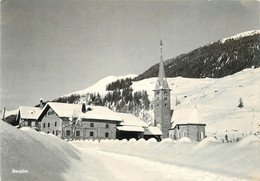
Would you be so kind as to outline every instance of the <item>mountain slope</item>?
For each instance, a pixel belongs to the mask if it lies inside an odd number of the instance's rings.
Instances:
[[[190,78],[202,78],[207,77],[214,78],[218,78],[233,74],[242,70],[246,68],[257,67],[260,65],[259,54],[260,30],[256,30],[252,31],[246,32],[231,37],[216,41],[207,45],[194,50],[190,52],[165,61],[165,70],[167,77],[175,77],[180,76]],[[159,64],[155,64],[150,68],[146,71],[134,79],[135,81],[153,77],[157,77],[158,74]]]

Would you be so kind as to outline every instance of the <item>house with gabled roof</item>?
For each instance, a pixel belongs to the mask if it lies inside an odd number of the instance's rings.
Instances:
[[[16,117],[16,121],[19,123],[19,127],[30,127],[37,130],[40,130],[40,123],[38,119],[39,116],[41,112],[41,108],[37,107],[24,106],[20,106],[18,110],[18,113]]]
[[[205,127],[206,125],[201,115],[197,109],[193,108],[189,109],[175,109],[171,120],[172,126],[170,130],[169,131],[170,138],[177,140],[183,137],[187,137],[192,141],[199,141],[205,138]]]
[[[112,111],[106,107],[85,105],[84,111],[83,109],[83,105],[50,102],[45,105],[43,110],[38,119],[41,121],[41,131],[47,133],[51,133],[63,139],[116,139],[116,125],[123,120],[119,117]],[[80,118],[80,121],[78,125],[70,119],[75,118]]]

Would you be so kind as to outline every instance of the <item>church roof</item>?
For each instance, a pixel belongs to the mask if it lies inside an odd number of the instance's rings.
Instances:
[[[174,110],[173,115],[171,120],[172,126],[173,129],[176,125],[185,124],[205,124],[205,123],[201,115],[197,109],[195,108],[191,108],[189,109],[180,109]]]

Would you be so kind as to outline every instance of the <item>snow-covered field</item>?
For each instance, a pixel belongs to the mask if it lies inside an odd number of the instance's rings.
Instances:
[[[206,134],[209,136],[215,136],[220,140],[224,138],[227,134],[230,141],[238,137],[240,138],[251,133],[260,132],[260,68],[255,69],[246,69],[233,75],[228,76],[216,79],[209,78],[197,79],[179,77],[173,78],[167,78],[168,83],[171,90],[171,103],[172,109],[178,109],[196,107],[199,111],[207,124],[206,129]],[[133,82],[132,88],[135,91],[147,90],[150,101],[153,101],[153,91],[157,78],[150,78],[139,81]],[[118,79],[110,76],[109,77],[103,79],[89,88],[76,93],[84,94],[98,92],[102,95],[106,95],[106,85]],[[238,108],[240,98],[241,98],[244,106],[243,108]],[[151,119],[153,119],[153,110],[149,111]],[[180,103],[177,107],[175,104],[177,97]],[[117,77],[121,79],[125,77]]]
[[[125,141],[114,140],[92,141],[73,141],[69,143],[50,134],[40,133],[28,128],[18,129],[0,121],[1,131],[1,176],[2,180],[31,180],[35,181],[56,180],[139,180],[211,180],[260,180],[260,139],[252,135],[246,137],[237,143],[220,143],[212,138],[208,138],[199,143],[190,142],[187,138],[183,139],[178,142],[173,142],[168,139],[158,143],[153,140],[146,141],[142,139],[136,142],[135,140]],[[27,173],[12,173],[14,170],[27,171]]]

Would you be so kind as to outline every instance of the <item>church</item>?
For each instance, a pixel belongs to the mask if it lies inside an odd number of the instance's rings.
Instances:
[[[154,94],[154,117],[153,126],[157,127],[161,130],[162,134],[162,138],[168,138],[179,139],[183,137],[187,137],[194,141],[199,141],[205,138],[205,127],[206,125],[196,109],[195,110],[191,109],[175,110],[171,110],[171,90],[168,85],[166,78],[164,67],[162,40],[160,43],[160,54],[159,73],[158,78],[155,85]],[[178,117],[178,120],[175,118]],[[200,117],[200,119],[197,118]]]

